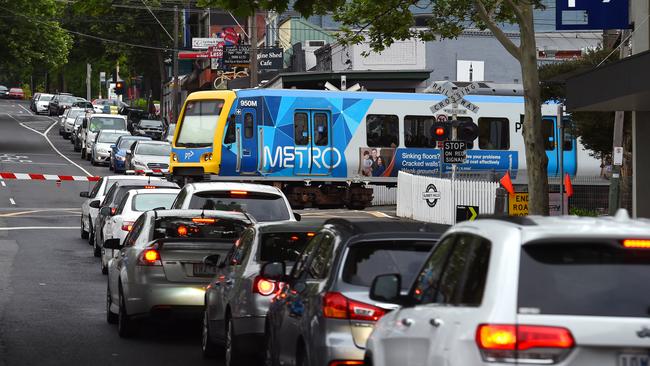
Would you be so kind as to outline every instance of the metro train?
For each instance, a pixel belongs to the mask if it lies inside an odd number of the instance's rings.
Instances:
[[[436,122],[451,119],[444,108],[433,114],[431,107],[447,98],[441,94],[326,91],[287,89],[246,89],[248,90],[202,91],[189,94],[181,111],[172,144],[170,175],[177,180],[200,180],[255,181],[268,183],[282,188],[294,206],[363,208],[372,201],[372,191],[367,184],[395,185],[398,171],[435,176],[452,170],[450,164],[441,164],[439,144],[436,140]],[[458,111],[458,121],[471,121],[477,125],[478,138],[469,142],[466,163],[455,166],[458,173],[510,172],[517,179],[525,179],[525,157],[522,133],[524,108],[522,95],[473,95],[464,98],[480,108],[476,113],[469,109]],[[576,138],[566,132],[563,141],[564,171],[572,175],[600,175],[600,162],[589,155]],[[557,105],[544,104],[542,109],[549,176],[558,176],[560,151],[558,141]]]

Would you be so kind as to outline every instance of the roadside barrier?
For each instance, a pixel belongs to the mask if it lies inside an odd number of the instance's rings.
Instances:
[[[66,181],[71,181],[92,182],[100,180],[102,178],[99,176],[80,176],[62,175],[42,174],[22,173],[0,172],[0,178],[7,180],[36,180],[59,181],[57,182]]]
[[[493,214],[495,210],[495,201],[497,189],[500,185],[495,182],[456,180],[444,179],[414,175],[400,171],[398,175],[397,200],[397,216],[428,222],[452,225],[463,220],[473,220],[480,214]]]

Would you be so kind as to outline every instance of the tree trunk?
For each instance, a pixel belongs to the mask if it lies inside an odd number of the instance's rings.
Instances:
[[[536,43],[533,22],[533,5],[523,5],[521,10],[524,18],[520,28],[521,52],[520,62],[521,66],[525,105],[525,118],[522,132],[525,146],[529,197],[528,207],[530,215],[549,215],[548,179],[547,166],[548,160],[546,154],[542,127],[541,102]],[[556,138],[557,143],[562,143],[562,138]]]

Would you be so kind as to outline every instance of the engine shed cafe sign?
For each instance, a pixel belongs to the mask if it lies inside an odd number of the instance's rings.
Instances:
[[[258,50],[257,56],[258,66],[259,70],[277,70],[283,68],[283,48],[263,48]]]

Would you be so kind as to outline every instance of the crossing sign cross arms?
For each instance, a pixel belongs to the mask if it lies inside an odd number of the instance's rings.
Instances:
[[[629,20],[629,0],[555,0],[556,4],[556,30],[593,30],[616,29],[626,29],[631,28]]]
[[[435,113],[452,104],[459,104],[468,110],[472,111],[474,113],[478,113],[479,107],[463,98],[466,97],[465,96],[479,89],[480,87],[479,83],[474,82],[462,87],[459,87],[448,81],[443,82],[435,82],[425,90],[425,92],[441,94],[447,97],[447,98],[437,103],[430,108],[433,113]]]

